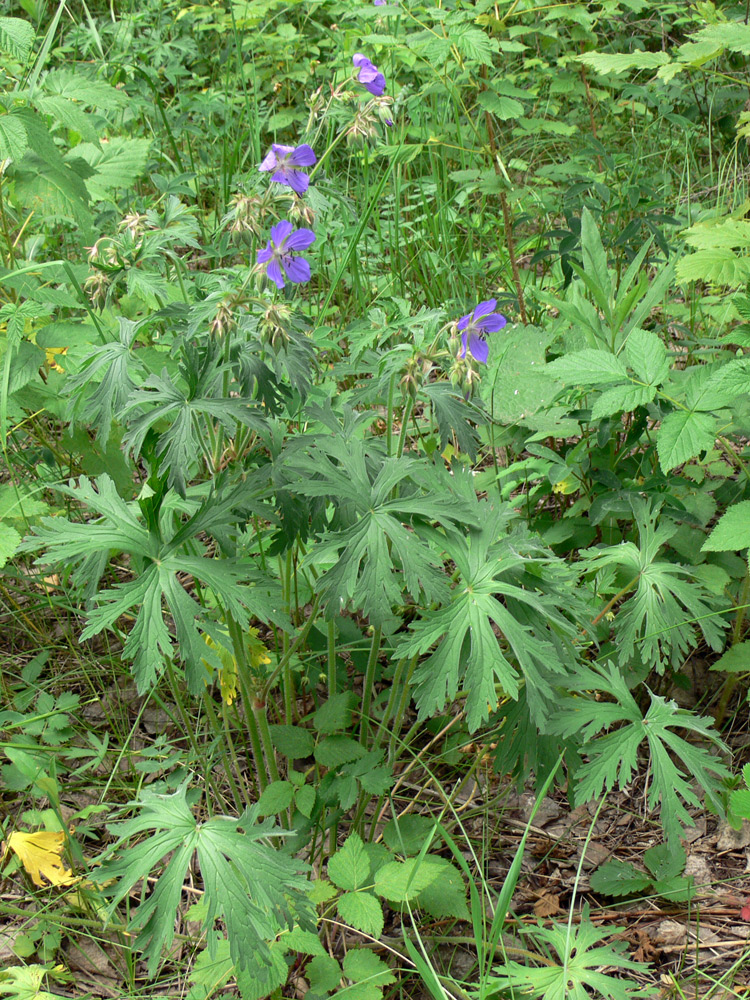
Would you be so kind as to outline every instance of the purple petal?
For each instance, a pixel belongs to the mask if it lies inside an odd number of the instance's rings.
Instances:
[[[272,247],[269,241],[265,249],[259,249],[257,252],[257,263],[262,264],[267,263],[273,256],[273,252]]]
[[[290,235],[285,243],[284,248],[285,252],[292,251],[299,251],[307,249],[316,239],[315,233],[311,230],[306,228],[300,228]]]
[[[292,233],[293,229],[292,223],[286,220],[282,220],[274,226],[271,229],[270,233],[272,242],[275,247],[280,247],[286,238]]]
[[[258,168],[261,171],[269,171],[275,168],[277,164],[276,154],[272,148],[267,154]]]
[[[279,160],[283,159],[294,153],[295,148],[296,147],[273,143],[272,146],[272,151],[275,153]]]
[[[374,0],[374,5],[377,6],[381,6],[386,5],[387,1],[388,0]]]
[[[469,350],[476,361],[483,364],[487,363],[489,348],[487,342],[477,335],[472,332],[469,336]]]
[[[316,156],[312,148],[307,144],[302,144],[296,148],[290,156],[288,161],[291,166],[296,167],[305,167],[314,165],[316,162]]]
[[[355,67],[359,67],[368,65],[372,66],[371,60],[361,53],[357,53],[352,57],[352,61]]]
[[[283,289],[285,285],[284,279],[279,261],[274,257],[268,265],[266,272],[268,278],[276,284],[279,289]]]
[[[475,321],[486,314],[493,312],[496,306],[496,299],[491,299],[480,303],[476,306],[473,312],[473,318]]]
[[[311,276],[309,264],[305,258],[294,258],[284,256],[283,261],[284,267],[288,280],[293,283],[301,283],[308,282]]]
[[[472,314],[468,314],[462,317],[461,317],[457,324],[457,329],[460,331],[466,330],[472,317]]]
[[[384,75],[371,64],[368,66],[363,66],[360,70],[358,77],[359,82],[374,96],[381,96],[386,88],[386,83]]]
[[[475,328],[486,333],[496,332],[504,328],[507,323],[507,319],[502,314],[494,313],[480,319],[475,325]]]
[[[309,179],[307,174],[296,169],[291,169],[285,175],[285,181],[298,195],[302,195],[307,191],[309,184]],[[277,179],[275,177],[271,179]]]

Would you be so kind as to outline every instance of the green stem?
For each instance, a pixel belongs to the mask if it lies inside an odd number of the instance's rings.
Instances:
[[[413,399],[408,395],[403,409],[401,429],[398,442],[396,456],[400,458],[403,453],[406,437],[409,418],[413,407]]]
[[[329,698],[333,696],[337,690],[336,650],[336,632],[334,620],[330,620],[328,624],[328,672],[327,681]]]
[[[233,797],[236,813],[242,813],[244,806],[249,804],[247,797],[241,794],[235,776],[241,773],[238,759],[225,704],[222,698],[222,721],[220,725],[210,693],[207,689],[203,694],[203,704],[213,732],[217,734],[221,731],[225,738],[228,751],[223,753],[223,766]]]
[[[389,385],[387,404],[386,425],[386,436],[387,456],[390,457],[392,452],[393,413],[395,388],[397,375],[394,371],[391,377]]]
[[[382,631],[380,627],[376,627],[373,632],[371,646],[363,682],[362,706],[360,724],[360,743],[366,747],[368,742],[370,720],[369,716],[371,707],[376,668],[382,639]]]
[[[744,577],[737,615],[733,627],[730,648],[737,644],[740,640],[742,632],[747,602],[750,591],[750,553],[748,557],[749,561]],[[728,706],[739,679],[740,674],[732,673],[727,676],[723,685],[719,702],[714,717],[716,727],[720,726],[724,720]]]

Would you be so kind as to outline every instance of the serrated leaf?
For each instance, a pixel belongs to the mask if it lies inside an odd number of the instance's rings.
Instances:
[[[387,863],[378,870],[375,876],[375,892],[392,903],[414,902],[415,897],[440,876],[441,866],[428,857],[426,858],[411,858],[404,861],[395,861]]]
[[[66,164],[58,164],[44,159],[35,152],[27,151],[20,163],[15,166],[15,192],[19,200],[24,206],[48,217],[71,220],[86,228],[90,225],[91,215],[88,205],[88,193],[81,177]],[[30,136],[29,145],[33,147]]]
[[[340,735],[333,735],[325,738],[317,744],[314,750],[315,760],[324,767],[335,768],[364,756],[366,752],[360,743],[351,737]]]
[[[428,817],[413,813],[409,813],[403,816],[392,819],[385,826],[383,830],[383,842],[393,851],[408,856],[418,855],[428,837],[435,828],[435,821]]]
[[[664,51],[654,52],[636,50],[629,53],[608,54],[604,53],[587,53],[573,57],[576,61],[580,61],[598,73],[605,75],[612,74],[617,75],[635,69],[656,69],[670,62],[670,55]]]
[[[648,385],[660,385],[668,375],[670,366],[666,348],[660,338],[654,333],[636,327],[629,333],[625,347],[625,356],[630,367],[635,371],[636,375]]]
[[[100,145],[87,142],[78,144],[68,156],[82,158],[94,171],[92,175],[86,178],[85,183],[90,196],[94,200],[107,200],[116,190],[129,190],[145,170],[151,143],[149,139],[130,138],[115,136]]]
[[[349,836],[343,846],[328,860],[328,874],[330,878],[339,888],[351,891],[357,890],[367,885],[370,874],[370,862],[361,839],[357,833],[353,832]]]
[[[662,472],[667,472],[697,456],[701,451],[711,449],[714,445],[716,433],[716,418],[709,414],[689,411],[676,411],[666,415],[657,433],[657,451]]]
[[[503,120],[517,119],[523,116],[524,112],[524,107],[519,101],[511,97],[496,93],[492,90],[487,90],[478,95],[477,100],[481,107],[495,116]]]
[[[619,357],[607,351],[592,349],[584,350],[570,353],[546,365],[546,373],[567,384],[576,385],[587,385],[628,382],[628,374],[624,363]]]
[[[356,929],[377,939],[382,935],[384,926],[384,917],[381,903],[370,892],[346,892],[339,899],[337,904],[339,917]]]
[[[255,962],[272,965],[271,944],[284,923],[292,924],[295,920],[314,926],[313,912],[306,894],[305,865],[268,845],[268,838],[281,838],[287,834],[267,820],[258,825],[254,809],[239,818],[214,817],[198,825],[186,801],[186,786],[169,796],[144,792],[135,817],[115,825],[118,854],[95,871],[91,876],[111,898],[110,911],[169,856],[168,862],[131,919],[130,926],[138,931],[135,943],[148,961],[149,975],[154,976],[164,948],[172,944],[176,915],[186,874],[196,854],[205,892],[205,930],[211,929],[217,917],[225,923],[232,961],[244,970]]]
[[[0,50],[9,53],[20,61],[25,60],[33,44],[35,36],[34,27],[29,22],[17,17],[0,17]]]
[[[634,865],[614,859],[600,866],[590,877],[590,885],[593,890],[614,897],[629,895],[643,891],[651,884],[651,878],[646,874],[637,870]]]
[[[416,905],[436,919],[451,917],[461,920],[470,920],[466,896],[467,892],[463,877],[458,869],[450,862],[443,858],[430,856],[430,863],[438,866],[440,870],[435,880],[417,895]]]
[[[20,533],[7,523],[3,522],[0,525],[0,569],[15,555],[19,548],[22,540]]]
[[[604,391],[595,401],[591,415],[593,420],[598,420],[621,411],[628,413],[649,402],[656,396],[656,386],[643,386],[630,383],[626,385],[618,385]]]
[[[733,287],[741,287],[750,280],[750,260],[745,256],[739,256],[732,249],[725,247],[715,247],[696,251],[683,257],[676,265],[675,276],[678,282],[702,281],[712,285],[719,285]]]
[[[352,725],[354,708],[356,707],[357,700],[352,691],[344,691],[332,695],[317,709],[312,718],[314,728],[318,732],[324,734],[332,734],[340,730],[348,729]]]
[[[742,501],[728,508],[702,546],[702,551],[740,551],[750,545],[750,501]]]
[[[269,726],[273,744],[279,753],[291,760],[305,758],[312,755],[314,747],[314,742],[312,734],[309,730],[299,726],[277,725]]]
[[[343,970],[345,977],[351,981],[351,985],[334,994],[335,1000],[378,1000],[382,995],[383,987],[395,982],[396,978],[385,962],[368,949],[354,948],[348,951],[343,962]]]
[[[28,137],[25,126],[19,117],[9,114],[2,114],[0,118],[0,159],[20,160],[28,147]]]
[[[314,957],[306,966],[306,977],[309,983],[311,993],[315,996],[321,996],[332,991],[338,987],[343,975],[341,967],[336,959],[326,954]]]
[[[291,804],[294,792],[294,786],[288,781],[279,780],[270,782],[261,794],[257,804],[258,814],[262,816],[276,815],[287,809]]]
[[[731,673],[750,673],[750,641],[745,641],[731,646],[720,658],[711,665],[710,670]]]

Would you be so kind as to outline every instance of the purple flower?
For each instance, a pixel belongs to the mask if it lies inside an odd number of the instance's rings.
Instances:
[[[314,151],[307,143],[296,147],[277,144],[272,144],[271,149],[258,168],[261,172],[275,170],[271,181],[288,185],[299,195],[303,195],[307,190],[309,183],[309,178],[300,168],[315,165],[316,159]]]
[[[496,300],[492,299],[478,304],[472,312],[462,317],[457,324],[457,329],[462,332],[462,349],[459,354],[459,358],[466,358],[467,349],[475,360],[483,364],[487,362],[489,350],[485,337],[486,334],[496,332],[505,327],[507,320],[502,314],[493,312],[496,305]]]
[[[354,66],[359,69],[358,80],[372,95],[377,97],[382,95],[386,88],[386,83],[384,75],[379,71],[367,57],[360,53],[356,53],[352,59]]]
[[[257,261],[259,265],[266,264],[266,276],[281,289],[285,286],[284,278],[293,283],[303,283],[310,280],[310,269],[308,261],[304,258],[295,258],[294,253],[308,248],[315,241],[316,236],[310,229],[302,228],[295,231],[289,221],[283,220],[271,228],[271,238],[265,249],[257,251]]]
[[[377,6],[381,6],[386,5],[387,1],[388,0],[374,0],[374,5]]]

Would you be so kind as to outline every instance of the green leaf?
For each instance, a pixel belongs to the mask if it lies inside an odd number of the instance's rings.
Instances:
[[[590,886],[596,892],[616,897],[642,892],[651,884],[651,877],[637,870],[634,865],[616,860],[611,860],[600,866],[590,877]]]
[[[555,360],[546,366],[546,373],[567,384],[576,385],[588,385],[628,382],[628,374],[624,363],[619,357],[607,351],[592,349],[586,349],[581,351],[573,352]]]
[[[88,194],[83,179],[67,165],[48,161],[31,151],[27,151],[21,162],[15,166],[15,193],[20,202],[27,208],[51,218],[70,220],[85,228],[90,225],[91,216],[88,204]]]
[[[346,978],[351,981],[351,985],[346,987],[334,994],[335,1000],[379,1000],[384,986],[394,983],[396,978],[384,961],[368,949],[354,948],[348,951],[343,962],[343,971]]]
[[[676,265],[675,275],[678,282],[702,281],[712,285],[739,287],[745,285],[750,279],[750,260],[745,256],[740,256],[733,250],[726,247],[714,247],[710,249],[702,249],[683,257]]]
[[[629,333],[625,346],[625,355],[629,366],[635,371],[636,375],[648,385],[659,385],[665,380],[669,372],[670,366],[666,348],[660,338],[654,333],[636,327]]]
[[[665,416],[657,435],[657,450],[662,471],[667,472],[697,456],[701,451],[713,448],[716,434],[716,420],[711,414],[688,411],[675,411]]]
[[[581,244],[584,272],[586,284],[594,300],[607,318],[611,312],[613,287],[606,256],[595,220],[588,208],[584,207],[581,218]]]
[[[702,546],[701,551],[740,551],[750,545],[750,501],[742,501],[728,508]]]
[[[481,107],[495,116],[503,120],[516,119],[521,118],[524,113],[524,106],[518,101],[511,97],[496,93],[492,90],[488,90],[478,94],[477,101]]]
[[[549,928],[539,927],[533,932],[548,955],[553,956],[541,967],[535,968],[529,963],[521,964],[514,961],[506,961],[497,975],[488,976],[485,987],[492,991],[519,990],[544,1000],[582,1000],[591,996],[605,997],[609,1000],[633,1000],[631,977],[617,978],[598,971],[605,967],[644,973],[648,966],[629,960],[623,953],[627,945],[622,941],[604,944],[605,939],[616,932],[616,928],[601,926],[596,927],[590,922],[587,904],[578,924],[557,924]]]
[[[415,898],[436,879],[440,876],[441,866],[429,858],[411,858],[404,861],[395,861],[387,863],[378,870],[375,876],[375,892],[392,903],[414,902]]]
[[[489,360],[486,372],[480,384],[481,395],[493,418],[503,423],[512,423],[526,419],[549,405],[560,390],[560,385],[546,375],[545,364],[546,350],[553,338],[553,334],[530,325],[517,324],[512,329],[503,331],[502,340],[498,338],[491,343]]]
[[[461,920],[470,920],[466,896],[466,885],[460,872],[452,863],[441,857],[429,856],[430,864],[438,866],[439,872],[435,880],[419,893],[416,900],[416,905],[436,919],[451,917]]]
[[[344,691],[330,696],[313,715],[312,719],[315,730],[322,734],[332,734],[340,730],[351,728],[353,720],[353,713],[357,703],[357,699],[352,691]]]
[[[332,991],[338,987],[343,975],[341,967],[336,959],[326,954],[314,957],[306,966],[306,977],[309,983],[311,995],[321,996]]]
[[[0,525],[0,569],[17,553],[21,543],[22,538],[18,531],[3,521]]]
[[[328,861],[328,876],[339,888],[353,891],[368,885],[370,874],[370,862],[361,839],[357,833],[353,832],[349,836],[343,846]]]
[[[89,142],[79,143],[68,155],[68,159],[73,157],[82,158],[95,172],[85,180],[86,187],[91,198],[96,201],[109,199],[117,190],[129,190],[145,171],[151,144],[150,139],[130,138],[114,136],[100,146]]]
[[[746,641],[733,645],[716,661],[710,667],[710,671],[719,671],[729,673],[750,673],[750,641]]]
[[[234,963],[231,958],[230,953],[229,942],[224,938],[220,938],[212,948],[204,948],[193,963],[190,974],[190,988],[184,1000],[208,1000],[223,986],[228,982],[234,971]]]
[[[337,902],[339,917],[356,929],[377,939],[382,935],[384,926],[384,917],[381,903],[370,892],[345,892]]]
[[[581,62],[601,75],[613,74],[617,75],[635,69],[655,69],[670,62],[670,55],[664,51],[652,52],[636,50],[629,53],[616,54],[590,53],[574,56],[573,59]]]
[[[257,810],[259,815],[264,816],[274,815],[282,812],[290,807],[294,792],[294,786],[288,781],[279,780],[270,782],[268,786],[264,789],[257,803]]]
[[[299,726],[283,725],[271,725],[269,727],[273,744],[279,753],[291,760],[306,758],[312,755],[314,746],[313,734],[308,730]]]
[[[28,147],[28,136],[24,125],[19,117],[9,114],[2,114],[0,118],[0,158],[17,161],[21,159]]]
[[[412,812],[400,817],[396,817],[388,822],[383,829],[383,839],[386,845],[393,851],[408,856],[413,856],[419,853],[428,837],[436,827],[433,819]]]
[[[22,19],[14,17],[0,17],[0,50],[10,54],[20,61],[24,61],[29,53],[35,38],[35,31],[33,26],[28,22]]]
[[[185,785],[170,796],[144,792],[135,817],[113,826],[119,837],[116,846],[117,856],[104,862],[91,876],[111,898],[109,909],[112,913],[138,882],[143,882],[143,893],[147,891],[145,879],[169,858],[146,898],[131,918],[130,926],[138,931],[135,943],[148,961],[149,975],[154,977],[164,948],[169,948],[174,936],[175,918],[181,900],[183,882],[196,854],[205,892],[205,931],[212,929],[217,918],[224,922],[233,963],[247,969],[255,959],[268,966],[273,963],[270,946],[284,922],[300,921],[314,927],[313,912],[305,892],[307,880],[300,874],[306,866],[268,844],[268,840],[288,835],[270,822],[255,823],[256,810],[247,811],[241,818],[214,817],[198,825],[187,804]]]
[[[622,411],[629,413],[638,407],[646,404],[654,398],[656,393],[656,386],[644,386],[633,384],[615,386],[603,392],[595,401],[591,415],[593,420],[599,420],[603,418]]]
[[[340,735],[334,735],[325,738],[315,746],[314,754],[316,761],[323,766],[329,768],[335,768],[347,763],[357,760],[365,755],[366,751],[359,742],[351,737]]]

